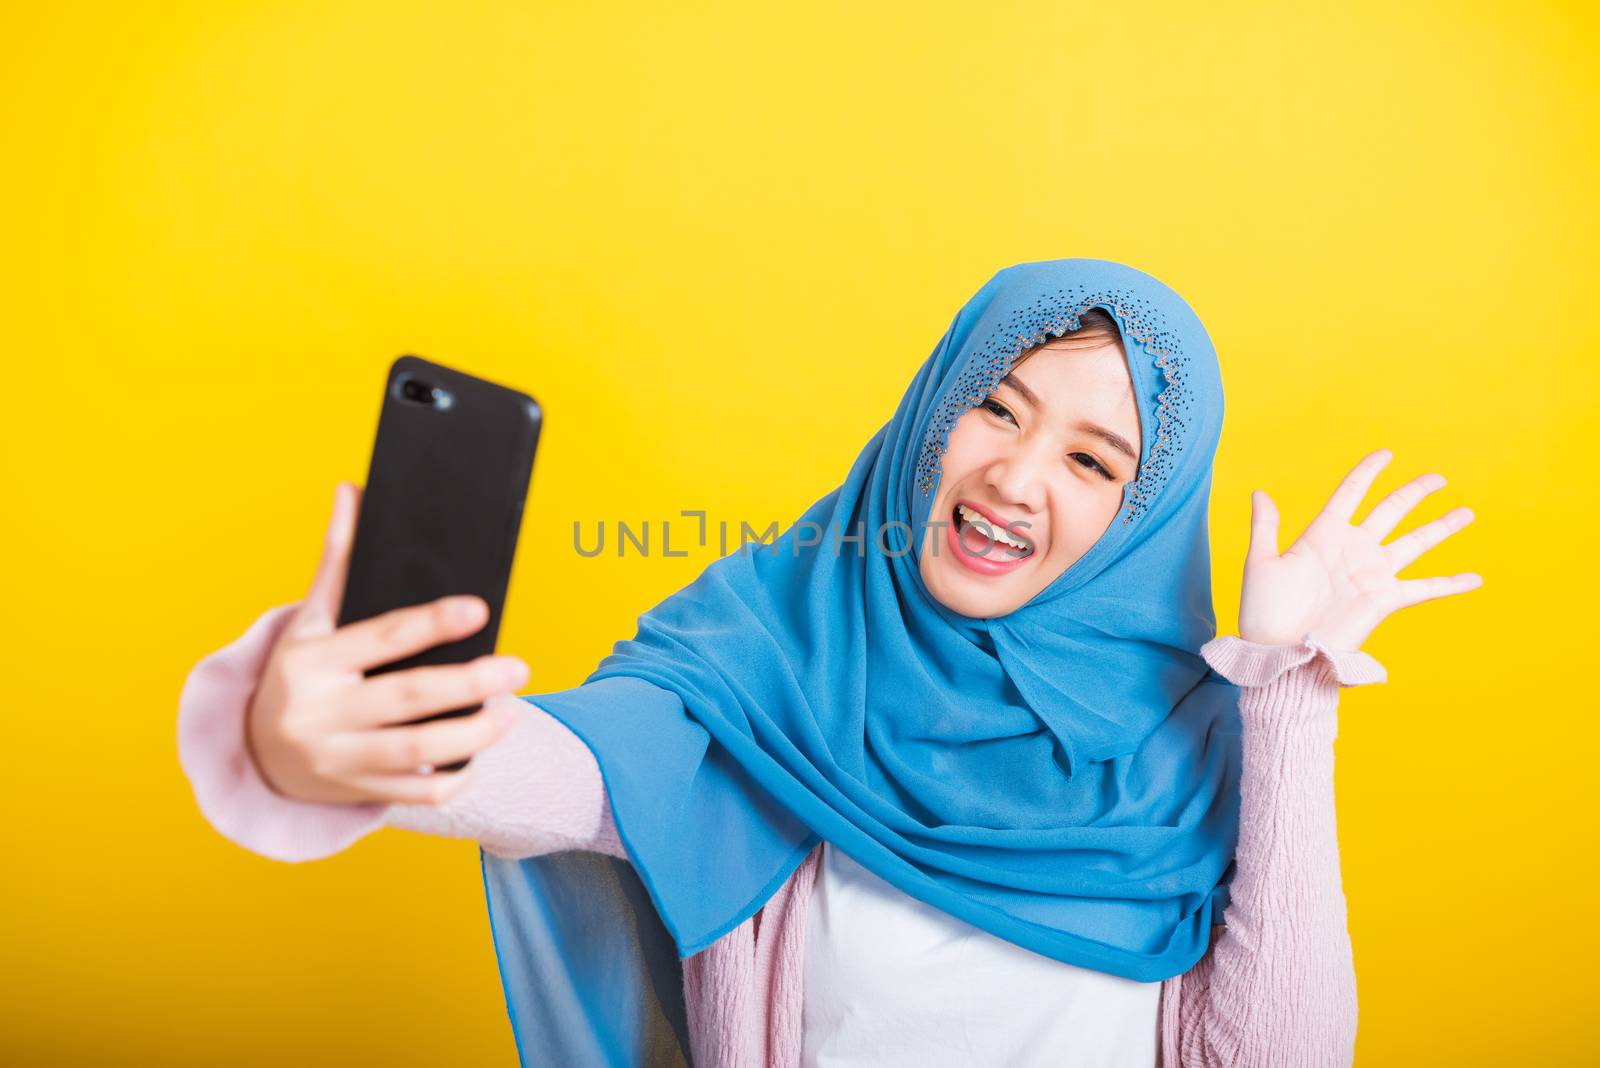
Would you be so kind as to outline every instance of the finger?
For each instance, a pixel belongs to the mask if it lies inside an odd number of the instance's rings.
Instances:
[[[342,479],[337,483],[332,513],[325,533],[322,554],[309,593],[288,629],[293,638],[302,639],[322,636],[334,630],[346,579],[348,561],[362,489]]]
[[[1258,490],[1251,494],[1251,527],[1247,558],[1264,557],[1276,558],[1279,554],[1279,515],[1274,503],[1266,492]]]
[[[1424,553],[1474,521],[1475,515],[1469,507],[1461,506],[1404,535],[1387,545],[1382,547],[1382,551],[1396,573],[1408,566]]]
[[[1345,476],[1319,515],[1319,519],[1348,523],[1356,510],[1369,491],[1377,475],[1392,460],[1393,452],[1385,447],[1367,455]]]
[[[473,755],[500,738],[509,727],[511,720],[500,705],[486,705],[475,713],[411,726],[391,727],[341,734],[328,739],[328,758],[338,777],[346,779],[351,775],[408,772],[422,765],[444,765]]]
[[[1359,527],[1369,533],[1380,543],[1390,534],[1404,517],[1408,514],[1428,495],[1443,487],[1447,481],[1441,474],[1431,473],[1419,476],[1386,496],[1367,516]]]
[[[359,730],[410,722],[428,714],[465,707],[487,701],[490,697],[520,689],[530,677],[526,662],[514,656],[487,655],[463,664],[416,667],[374,676],[360,683],[341,709],[338,727]]]
[[[316,643],[311,658],[328,670],[359,671],[389,663],[408,655],[470,635],[483,627],[488,617],[488,604],[476,595],[451,595],[420,604],[392,610],[339,628]]]
[[[1483,580],[1480,574],[1470,572],[1454,575],[1399,581],[1399,600],[1402,607],[1473,590],[1483,585]]]
[[[345,781],[384,802],[407,804],[438,804],[456,795],[472,781],[473,764],[453,772],[435,771],[427,774],[405,773],[380,773],[357,775]]]

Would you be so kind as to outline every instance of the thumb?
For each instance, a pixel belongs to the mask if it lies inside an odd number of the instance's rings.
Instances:
[[[295,630],[298,637],[310,637],[329,633],[334,630],[346,580],[349,558],[362,488],[342,480],[336,486],[333,509],[325,535],[322,553],[311,588],[296,618]]]
[[[1275,504],[1265,491],[1258,490],[1251,493],[1251,530],[1247,559],[1266,558],[1276,558],[1279,554],[1279,517]]]

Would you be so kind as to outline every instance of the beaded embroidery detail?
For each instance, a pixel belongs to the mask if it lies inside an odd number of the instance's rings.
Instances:
[[[1101,306],[1116,317],[1125,340],[1134,339],[1162,373],[1165,384],[1157,398],[1157,438],[1130,489],[1125,524],[1144,512],[1173,469],[1172,456],[1183,449],[1182,433],[1190,397],[1184,367],[1188,361],[1177,335],[1168,329],[1160,312],[1150,302],[1124,290],[1108,289],[1087,293],[1081,285],[1057,290],[1016,311],[995,330],[954,383],[932,419],[915,472],[916,488],[926,496],[936,487],[941,469],[940,458],[956,421],[990,393],[1024,351],[1080,327],[1082,313]]]

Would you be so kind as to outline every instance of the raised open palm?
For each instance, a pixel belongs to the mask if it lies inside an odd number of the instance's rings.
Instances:
[[[1380,622],[1399,608],[1479,588],[1484,580],[1476,573],[1405,580],[1396,575],[1427,551],[1474,520],[1472,509],[1462,506],[1386,544],[1381,543],[1423,498],[1445,485],[1443,475],[1425,473],[1386,496],[1358,525],[1351,522],[1354,513],[1393,454],[1381,448],[1362,459],[1341,482],[1325,506],[1287,551],[1278,553],[1279,517],[1272,499],[1263,491],[1252,493],[1252,524],[1240,606],[1239,637],[1268,644],[1297,644],[1310,633],[1331,649],[1358,649]]]

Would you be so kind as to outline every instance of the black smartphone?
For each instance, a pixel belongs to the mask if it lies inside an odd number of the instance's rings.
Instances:
[[[473,634],[365,671],[366,677],[419,666],[460,663],[494,652],[543,416],[538,403],[527,394],[412,355],[402,355],[389,368],[367,480],[364,486],[337,626],[450,595],[475,594],[489,605],[488,622]],[[481,703],[422,716],[409,724],[465,715],[480,709]],[[467,759],[438,767],[449,772],[466,766]]]

